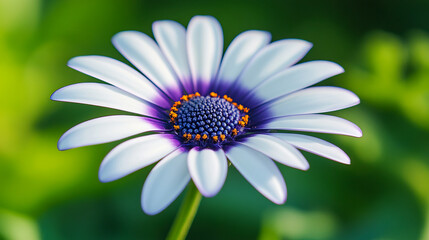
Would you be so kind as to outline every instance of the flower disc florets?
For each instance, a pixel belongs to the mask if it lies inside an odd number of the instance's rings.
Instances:
[[[182,96],[181,101],[176,102],[170,110],[170,121],[173,125],[175,131],[182,138],[184,142],[193,146],[200,146],[204,147],[208,146],[219,145],[233,140],[237,135],[242,134],[249,120],[247,113],[249,109],[232,101],[232,99],[225,94],[222,98],[213,92],[208,96],[202,96],[198,93]]]

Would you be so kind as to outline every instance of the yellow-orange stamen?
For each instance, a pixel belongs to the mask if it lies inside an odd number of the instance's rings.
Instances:
[[[216,142],[218,141],[218,136],[213,136],[213,141]]]
[[[170,112],[170,117],[172,118],[176,118],[178,116],[175,112],[171,111]]]
[[[203,140],[206,140],[208,138],[207,134],[204,134],[202,137]]]
[[[246,116],[242,117],[242,120],[247,124],[248,123],[249,115],[244,115]]]
[[[179,99],[183,101],[188,101],[189,100],[188,95],[184,95]]]
[[[201,137],[201,135],[200,134],[196,134],[195,139],[195,140],[199,141]]]
[[[219,95],[217,93],[213,92],[211,92],[210,95],[212,97],[216,97]]]
[[[232,131],[232,135],[234,136],[238,134],[238,130],[234,128]]]
[[[221,141],[224,141],[226,137],[224,134],[221,134],[220,137]]]
[[[174,128],[176,131],[180,129],[180,126],[178,125],[174,125]]]

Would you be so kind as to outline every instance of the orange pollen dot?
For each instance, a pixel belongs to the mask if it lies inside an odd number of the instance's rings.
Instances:
[[[242,120],[247,124],[248,123],[249,115],[244,115],[246,116],[242,117]]]
[[[203,140],[206,140],[208,138],[207,134],[205,134],[202,136]]]
[[[194,94],[190,94],[189,93],[188,98],[192,98],[196,95]]]
[[[243,127],[247,124],[243,121],[239,121],[239,123],[238,121],[239,125],[241,125]]]
[[[199,141],[197,140],[200,140],[201,136],[200,134],[196,134],[195,139],[195,140]]]
[[[232,98],[228,97],[226,100],[229,102],[232,102]]]
[[[187,136],[187,140],[188,140],[192,139],[192,135],[188,133]]]
[[[235,102],[231,103],[236,107],[239,105]]]
[[[213,92],[211,92],[210,95],[212,97],[216,97],[219,95],[217,93]]]
[[[234,136],[238,134],[238,130],[234,128],[232,131],[232,135]]]
[[[225,95],[222,97],[226,100],[229,98],[227,97],[229,96]]]
[[[172,118],[176,118],[178,116],[175,112],[171,111],[170,114],[171,119]]]
[[[201,96],[199,92],[196,92],[195,95],[196,97],[200,97]]]
[[[239,104],[241,105],[238,105],[237,109],[238,107],[238,110],[242,111],[244,109],[243,105]]]
[[[174,129],[177,130],[181,129],[180,128],[180,126],[178,125],[174,125]]]
[[[188,98],[188,95],[184,95],[179,99],[181,100],[186,101],[190,100]]]
[[[181,102],[180,101],[176,101],[173,105],[173,107],[176,107],[181,105]]]
[[[218,136],[213,136],[213,141],[216,142],[218,141]]]
[[[169,110],[176,112],[179,110],[175,107],[173,107]]]
[[[224,134],[221,134],[220,137],[221,141],[224,141],[226,137]]]
[[[242,110],[246,113],[248,113],[250,109],[249,108],[245,108]]]

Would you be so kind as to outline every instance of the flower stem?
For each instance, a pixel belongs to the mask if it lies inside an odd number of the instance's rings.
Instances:
[[[185,239],[187,235],[192,223],[195,216],[200,203],[202,197],[200,193],[192,181],[189,184],[188,190],[173,224],[167,237],[167,240],[181,240]]]

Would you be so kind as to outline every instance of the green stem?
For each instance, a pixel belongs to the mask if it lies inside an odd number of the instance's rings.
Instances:
[[[200,203],[202,197],[200,193],[192,181],[189,184],[188,190],[178,213],[167,237],[167,240],[181,240],[185,239],[187,235],[192,223],[195,216]]]

